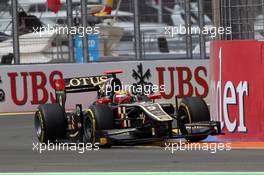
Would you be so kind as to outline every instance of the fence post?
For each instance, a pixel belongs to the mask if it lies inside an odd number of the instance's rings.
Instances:
[[[205,26],[204,21],[204,8],[203,10],[204,3],[203,5],[204,0],[199,0],[198,2],[198,6],[199,22],[199,26],[200,30],[203,30],[204,26]],[[206,51],[205,42],[206,42],[204,34],[201,31],[200,33],[199,39],[200,41],[200,57],[201,59],[205,59],[206,57]]]
[[[192,35],[190,31],[189,33],[189,29],[191,28],[190,9],[191,11],[190,6],[190,0],[185,0],[185,20],[186,36],[186,54],[187,58],[188,58],[192,59],[193,55],[192,54]]]
[[[17,0],[12,0],[12,20],[13,18],[12,23],[12,28],[13,42],[13,46],[14,60],[14,64],[20,64],[20,56],[19,39],[18,22],[17,5]]]
[[[82,40],[83,44],[82,42],[83,46],[83,60],[84,62],[88,62],[90,61],[89,57],[88,48],[88,40],[86,31],[87,25],[87,1],[85,0],[81,0],[81,6],[82,22],[82,26],[80,26],[85,28],[83,35],[83,42]]]
[[[141,37],[140,28],[139,11],[139,5],[138,0],[134,0],[134,29],[135,43],[135,47],[136,59],[138,60],[142,59],[142,52]]]
[[[67,23],[68,29],[71,29],[72,25],[73,27],[72,10],[72,0],[67,0]],[[69,42],[68,47],[69,51],[68,52],[70,62],[75,62],[74,56],[74,52],[73,37],[71,33],[69,31],[68,36]]]

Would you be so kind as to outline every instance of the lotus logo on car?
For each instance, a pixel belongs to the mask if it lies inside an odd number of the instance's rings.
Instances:
[[[106,76],[96,76],[92,77],[82,77],[78,78],[66,79],[65,82],[66,86],[64,87],[68,88],[84,86],[95,86],[99,84],[101,84],[99,83],[105,81],[110,77]]]

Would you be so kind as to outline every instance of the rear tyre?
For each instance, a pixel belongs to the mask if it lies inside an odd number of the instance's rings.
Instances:
[[[61,139],[65,139],[66,137],[66,131],[67,125],[64,111],[62,107],[58,104],[45,104],[43,105],[39,105],[37,112],[35,114],[35,129],[38,138],[41,143],[53,142],[56,140]]]
[[[180,102],[179,109],[179,114],[180,116],[184,116],[187,118],[184,118],[182,122],[185,123],[192,123],[206,121],[210,121],[210,115],[208,107],[206,103],[202,98],[198,97],[186,97]],[[207,135],[199,135],[201,136],[186,137],[186,140],[190,142],[197,142],[205,139],[209,136]]]

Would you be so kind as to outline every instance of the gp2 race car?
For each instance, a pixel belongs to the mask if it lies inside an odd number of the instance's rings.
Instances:
[[[130,95],[129,93],[116,88],[117,86],[122,87],[121,81],[115,75],[123,71],[108,71],[103,75],[97,76],[83,77],[63,79],[55,81],[56,103],[52,104],[45,104],[39,105],[38,109],[35,114],[35,127],[38,139],[42,143],[53,142],[86,143],[99,144],[100,146],[125,145],[134,145],[147,143],[157,141],[161,141],[165,139],[184,138],[188,141],[195,142],[203,140],[209,135],[216,135],[221,134],[220,122],[216,121],[210,121],[210,116],[208,108],[203,99],[196,97],[183,98],[179,104],[176,96],[175,101],[175,105],[168,103],[158,103],[154,101],[159,99],[161,95],[146,95],[142,94],[136,95]],[[66,93],[73,93],[88,92],[90,91],[97,91],[97,98],[88,109],[83,109],[81,104],[76,105],[74,112],[65,112]]]

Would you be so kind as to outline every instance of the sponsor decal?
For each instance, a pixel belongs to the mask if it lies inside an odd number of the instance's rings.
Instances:
[[[76,78],[72,78],[64,79],[65,83],[66,92],[76,91],[76,89],[82,90],[86,90],[95,91],[98,89],[97,87],[101,88],[103,85],[103,83],[107,81],[111,76],[109,75],[102,75],[98,76],[82,77]]]

